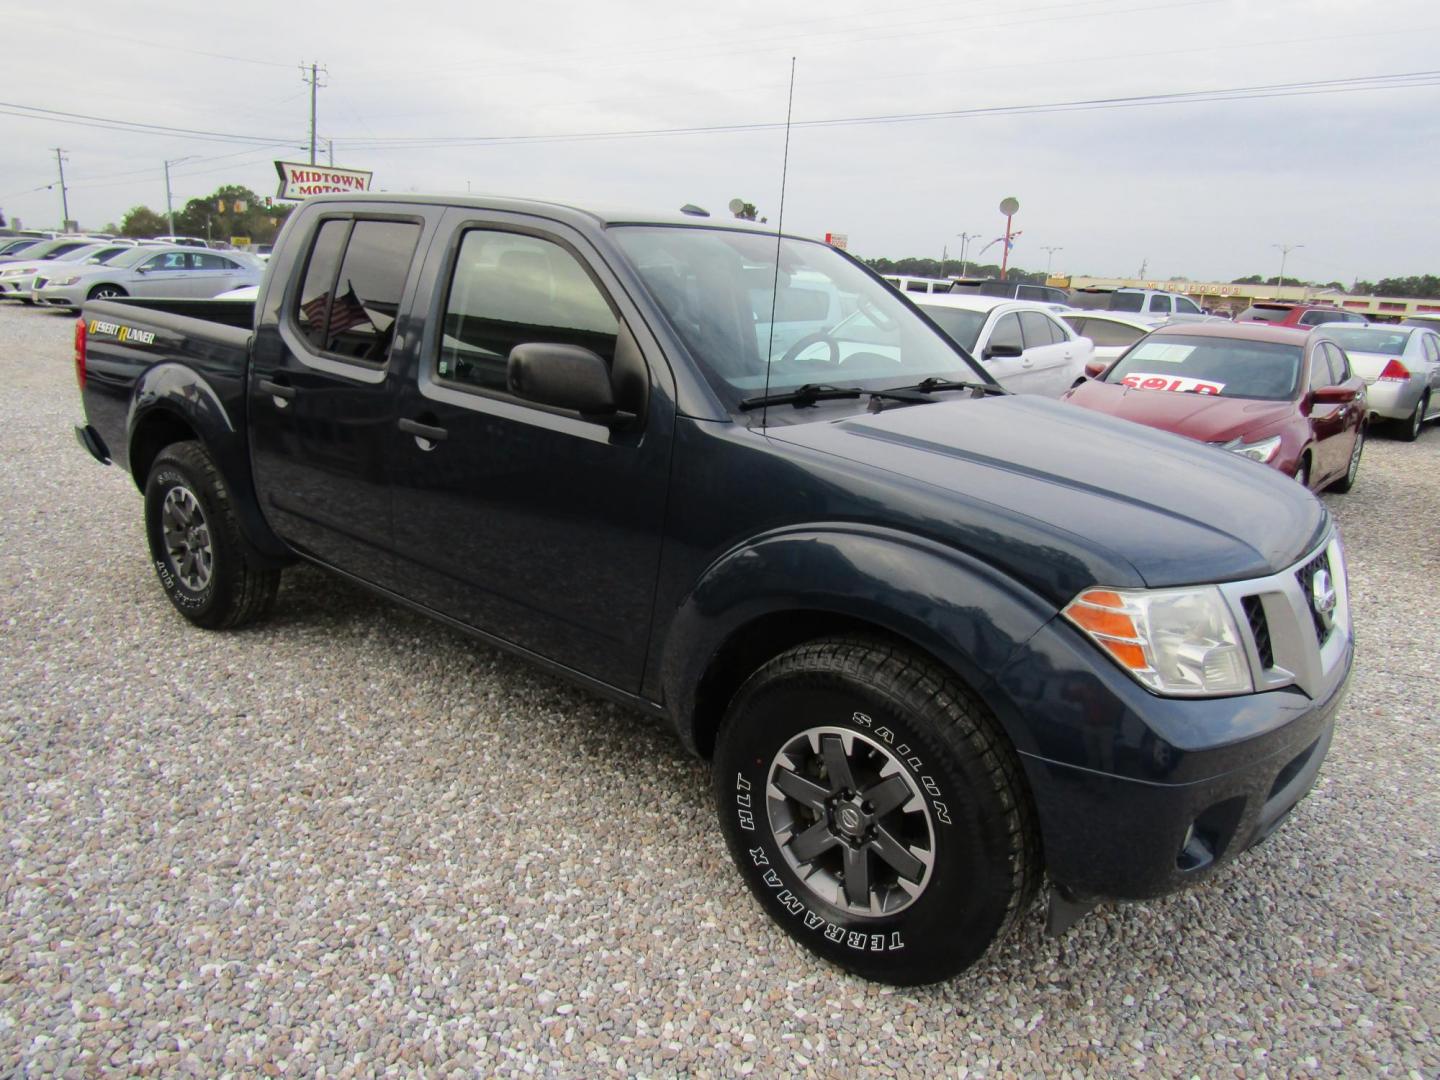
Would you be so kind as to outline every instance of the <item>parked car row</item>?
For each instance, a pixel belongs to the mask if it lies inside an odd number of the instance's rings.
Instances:
[[[182,298],[209,298],[240,287],[258,285],[263,264],[253,256],[237,251],[210,251],[189,246],[115,240],[96,242],[87,238],[67,237],[43,242],[12,258],[0,258],[0,299],[18,299],[24,303],[78,310],[84,300],[130,296]]]

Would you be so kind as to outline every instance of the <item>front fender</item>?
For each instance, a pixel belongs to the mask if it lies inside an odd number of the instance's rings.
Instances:
[[[245,431],[210,384],[195,371],[181,363],[161,363],[141,373],[133,389],[126,421],[126,461],[136,485],[144,491],[150,461],[163,446],[175,440],[183,427],[211,454],[229,490],[230,501],[245,537],[256,551],[275,562],[288,561],[290,553],[265,522],[256,500]]]
[[[666,635],[661,674],[664,693],[681,738],[693,752],[702,744],[697,727],[697,689],[712,661],[735,635],[768,616],[787,613],[832,613],[847,624],[858,621],[899,636],[951,668],[976,693],[988,698],[994,676],[1055,612],[1051,604],[981,561],[922,537],[866,525],[835,523],[792,527],[762,534],[730,550],[713,562],[678,608]],[[1015,727],[1002,703],[991,702],[1006,730]],[[1010,732],[1019,749],[1029,742],[1019,730]]]

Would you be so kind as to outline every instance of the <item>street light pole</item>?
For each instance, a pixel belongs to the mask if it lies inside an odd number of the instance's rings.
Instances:
[[[968,244],[970,240],[978,238],[980,234],[971,234],[967,232],[956,234],[962,241],[961,250],[961,259],[962,263],[961,278],[966,277],[968,269],[967,252]]]
[[[1296,250],[1306,246],[1302,244],[1293,244],[1289,245],[1277,244],[1273,244],[1272,247],[1279,249],[1282,253],[1279,276],[1277,280],[1277,289],[1283,289],[1285,266],[1288,255],[1292,250]]]
[[[1063,246],[1042,246],[1041,250],[1047,251],[1046,278],[1047,285],[1050,276],[1051,262],[1053,258],[1053,254],[1058,251],[1063,250]]]

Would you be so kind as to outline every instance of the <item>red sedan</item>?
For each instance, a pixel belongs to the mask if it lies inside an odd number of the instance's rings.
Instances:
[[[1363,447],[1366,410],[1364,381],[1352,371],[1345,352],[1319,328],[1310,331],[1255,324],[1214,324],[1171,326],[1144,337],[1107,368],[1099,361],[1087,366],[1089,378],[1064,395],[1073,404],[1200,440],[1270,465],[1315,490],[1349,491],[1355,480]]]

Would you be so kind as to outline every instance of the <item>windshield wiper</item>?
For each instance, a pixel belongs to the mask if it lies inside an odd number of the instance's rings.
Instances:
[[[768,405],[792,404],[797,408],[810,406],[821,400],[856,398],[863,396],[868,392],[858,387],[838,387],[826,384],[807,384],[785,392],[750,397],[741,400],[738,405],[739,410],[746,411]]]
[[[949,380],[936,377],[929,377],[912,386],[891,388],[893,390],[911,390],[926,394],[944,391],[963,390],[972,390],[977,396],[994,395],[1005,395],[1011,393],[997,384],[959,380]]]

